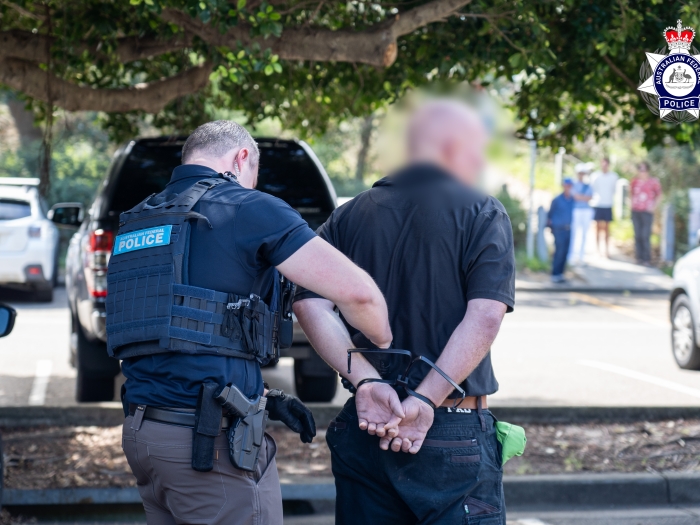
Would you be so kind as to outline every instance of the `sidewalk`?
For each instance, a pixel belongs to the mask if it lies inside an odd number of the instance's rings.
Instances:
[[[516,290],[531,291],[552,291],[613,292],[670,292],[672,285],[672,279],[657,268],[647,267],[635,264],[631,259],[617,249],[613,244],[610,248],[612,258],[608,259],[598,254],[595,245],[595,232],[592,226],[587,238],[585,260],[585,264],[568,268],[566,276],[569,281],[560,285],[552,283],[548,274],[527,272],[519,272],[516,276]]]

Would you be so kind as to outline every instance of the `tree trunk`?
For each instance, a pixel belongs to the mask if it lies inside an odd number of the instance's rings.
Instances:
[[[22,100],[13,99],[7,102],[8,108],[13,119],[20,138],[21,146],[26,148],[36,141],[41,140],[43,134],[41,129],[35,126],[33,113],[25,109],[25,104]]]
[[[374,127],[374,114],[369,114],[364,120],[362,125],[360,137],[361,145],[358,155],[355,178],[359,183],[363,182],[366,170],[367,160],[371,144],[371,138]]]

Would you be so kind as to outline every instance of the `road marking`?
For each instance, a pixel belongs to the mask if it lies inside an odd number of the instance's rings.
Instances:
[[[614,304],[589,295],[577,292],[570,292],[571,296],[584,302],[595,306],[599,306],[616,312],[638,320],[643,322],[653,324],[657,326],[670,327],[670,321],[661,320],[655,317],[635,311],[629,308]]]
[[[46,392],[52,369],[52,361],[48,360],[39,360],[36,365],[35,375],[31,391],[28,402],[29,406],[39,406],[44,405],[45,402]]]
[[[648,383],[692,396],[700,399],[700,389],[690,387],[677,383],[615,365],[602,362],[587,360],[579,360],[578,363],[588,367],[595,368],[613,373]]]

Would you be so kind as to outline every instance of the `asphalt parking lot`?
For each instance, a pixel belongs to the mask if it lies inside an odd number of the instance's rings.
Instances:
[[[668,301],[665,295],[586,294],[547,292],[518,292],[515,312],[507,315],[500,334],[494,345],[492,356],[500,390],[490,401],[492,406],[568,406],[573,405],[596,406],[696,406],[700,404],[700,373],[678,369],[671,354],[668,315]],[[0,406],[33,404],[74,405],[75,371],[69,366],[69,317],[64,288],[58,288],[53,303],[45,304],[28,302],[21,294],[3,292],[0,299],[17,307],[18,316],[15,331],[0,342]],[[277,368],[264,370],[269,383],[293,392],[293,364],[291,359],[282,359]],[[349,395],[341,387],[333,403],[341,404]]]

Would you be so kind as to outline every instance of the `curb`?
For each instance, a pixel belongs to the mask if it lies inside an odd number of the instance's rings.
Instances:
[[[505,406],[492,405],[491,409],[498,418],[518,424],[565,423],[570,424],[596,422],[625,422],[685,419],[700,419],[700,406],[651,407],[647,406],[635,407],[581,407],[553,406],[549,407]],[[0,407],[0,428],[10,428],[40,426],[116,426],[122,424],[124,419],[120,403],[101,403],[62,407],[31,406],[21,407]],[[322,403],[308,403],[319,427],[325,427],[340,411],[343,407]],[[270,422],[275,425],[280,422]]]
[[[544,285],[540,286],[530,286],[516,285],[515,292],[556,292],[599,293],[615,293],[646,294],[652,294],[667,295],[671,293],[671,289],[659,288],[654,288],[650,289],[640,288],[606,287],[570,286],[563,285],[563,286]]]
[[[0,428],[9,428],[41,426],[97,426],[104,427],[121,425],[124,420],[124,413],[121,403],[115,402],[107,402],[105,403],[88,403],[72,406],[10,406],[0,407]],[[316,420],[320,426],[326,426],[341,410],[343,406],[336,406],[325,403],[306,403],[312,411]],[[273,426],[281,423],[273,421],[269,423]]]
[[[655,474],[591,474],[506,476],[503,480],[507,506],[520,508],[540,506],[580,506],[694,504],[700,503],[700,474],[671,472]],[[141,504],[141,499],[137,488],[118,489],[114,488],[75,488],[38,490],[6,489],[3,494],[3,505],[10,506],[100,504]],[[335,499],[335,486],[331,478],[323,478],[317,482],[305,483],[281,483],[283,500],[327,501]]]

